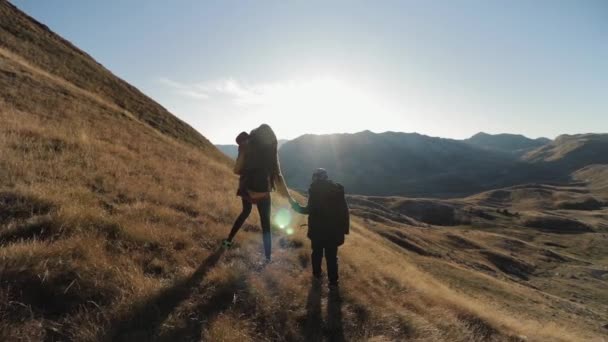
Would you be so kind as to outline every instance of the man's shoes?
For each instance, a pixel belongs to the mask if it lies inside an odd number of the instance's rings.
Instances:
[[[226,249],[230,249],[233,245],[233,242],[232,242],[228,240],[223,240],[222,243],[222,247]]]

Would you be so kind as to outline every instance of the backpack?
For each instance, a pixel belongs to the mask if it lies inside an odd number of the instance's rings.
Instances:
[[[330,181],[320,181],[317,183],[313,183],[309,192],[311,196],[316,196],[315,200],[322,204],[319,211],[315,212],[311,212],[308,218],[309,237],[313,240],[321,240],[330,241],[339,245],[344,244],[344,236],[350,232],[350,215],[344,192],[344,186]]]
[[[332,197],[328,204],[330,207],[330,209],[334,216],[334,220],[336,227],[337,231],[342,233],[346,235],[349,234],[350,223],[350,219],[349,208],[346,200],[343,186],[339,184],[335,183],[335,189],[332,193]]]
[[[262,169],[270,173],[277,172],[276,158],[276,153],[277,140],[275,135],[271,128],[268,125],[264,124],[250,132],[249,137],[249,142],[247,148],[248,151],[245,160],[245,169]]]

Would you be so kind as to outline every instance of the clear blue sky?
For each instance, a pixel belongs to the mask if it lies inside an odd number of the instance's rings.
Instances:
[[[520,133],[532,137],[546,136],[552,138],[561,133],[608,132],[608,0],[414,1],[211,1],[109,0],[101,1],[55,0],[51,1],[13,0],[14,4],[87,52],[116,74],[139,88],[216,143],[230,143],[239,131],[248,130],[263,122],[271,124],[282,138],[293,138],[305,133],[353,132],[362,130],[418,132],[434,136],[465,138],[479,131]]]

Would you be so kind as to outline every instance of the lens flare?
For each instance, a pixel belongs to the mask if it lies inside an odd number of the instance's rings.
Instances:
[[[276,211],[276,212],[273,219],[275,224],[281,229],[285,229],[290,223],[292,218],[289,209],[285,208],[281,208]]]
[[[293,228],[290,227],[286,229],[286,233],[289,235],[292,235],[294,232]]]

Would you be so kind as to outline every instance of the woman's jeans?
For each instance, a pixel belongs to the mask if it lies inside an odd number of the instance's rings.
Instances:
[[[271,212],[271,199],[269,195],[268,197],[260,200],[256,203],[261,222],[265,255],[267,259],[271,259],[271,229],[270,231],[271,224],[270,220]],[[252,203],[242,198],[242,204],[243,208],[241,213],[237,218],[232,228],[228,237],[228,241],[231,241],[240,229],[250,214],[252,209]]]

